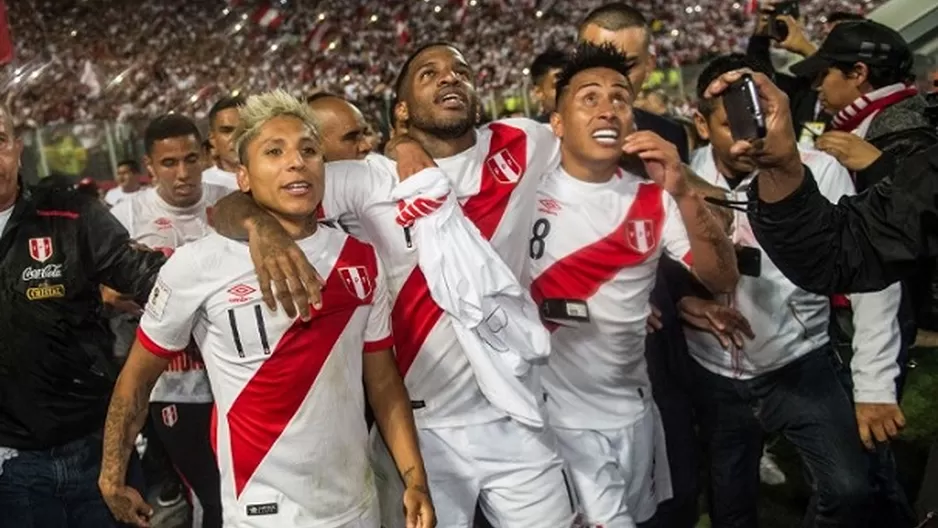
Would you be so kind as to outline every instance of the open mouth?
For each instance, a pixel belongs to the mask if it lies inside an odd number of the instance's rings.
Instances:
[[[305,182],[292,182],[282,187],[287,193],[293,196],[302,196],[312,191],[312,184]]]
[[[604,146],[616,146],[620,137],[620,133],[617,129],[611,128],[603,128],[595,131],[591,134],[594,140]]]
[[[467,105],[467,98],[463,95],[457,92],[450,92],[438,97],[438,102],[443,108],[450,109],[464,109]]]

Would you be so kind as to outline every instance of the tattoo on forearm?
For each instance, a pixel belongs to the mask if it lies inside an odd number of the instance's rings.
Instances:
[[[714,247],[718,265],[721,270],[732,266],[734,248],[727,238],[715,216],[704,203],[700,203],[697,208],[696,222],[697,226],[697,232],[709,243]]]
[[[219,200],[215,207],[213,215],[213,226],[218,233],[229,238],[244,240],[248,239],[248,233],[244,226],[244,219],[258,215],[265,214],[247,194],[235,192]]]
[[[110,404],[104,431],[102,462],[102,478],[108,482],[121,483],[125,480],[129,456],[134,445],[134,439],[145,418],[147,412],[149,391],[147,386],[141,386],[129,399],[122,395],[116,394],[112,397]]]

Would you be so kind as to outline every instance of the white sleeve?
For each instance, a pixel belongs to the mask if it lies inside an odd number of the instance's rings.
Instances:
[[[344,217],[360,218],[365,208],[372,203],[380,200],[382,192],[387,197],[393,184],[394,175],[388,172],[384,164],[379,162],[375,155],[363,161],[338,161],[325,163],[325,188],[322,204],[323,220],[340,220]]]
[[[901,285],[896,283],[878,292],[848,295],[853,311],[854,334],[852,343],[853,355],[851,366],[855,401],[866,403],[896,403],[896,380],[900,373],[898,358],[901,346],[901,337],[898,315],[902,297]],[[837,203],[841,197],[855,194],[855,187],[848,171],[833,158],[825,154],[813,151],[803,155],[815,176],[820,191],[831,203]]]
[[[132,201],[131,199],[127,199],[113,206],[109,211],[128,232],[131,238],[135,237],[131,225],[132,221],[131,208]]]
[[[880,292],[848,295],[852,306],[854,330],[851,368],[854,387],[854,401],[865,403],[896,403],[896,381],[900,373],[898,359],[901,347],[901,338],[898,314],[902,296],[902,289],[898,282]]]
[[[387,287],[386,276],[382,262],[376,254],[377,268],[377,274],[375,280],[375,288],[365,334],[364,352],[369,353],[390,349],[393,345],[393,339],[391,329],[391,298]]]
[[[137,336],[144,348],[160,357],[171,358],[185,349],[189,343],[198,312],[205,299],[205,291],[194,254],[190,246],[183,246],[172,255],[162,267],[144,310],[138,329]]]
[[[662,239],[664,252],[672,259],[683,264],[686,268],[691,268],[693,263],[689,240],[686,228],[677,205],[673,198],[665,191],[662,190],[662,198],[665,210],[665,221],[662,231]]]

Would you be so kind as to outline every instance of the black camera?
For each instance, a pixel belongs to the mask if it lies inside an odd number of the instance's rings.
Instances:
[[[760,139],[766,137],[766,119],[761,107],[757,89],[751,75],[746,74],[730,85],[725,91],[722,98],[732,136],[735,141]]]
[[[789,33],[788,26],[777,17],[781,16],[788,15],[797,20],[800,16],[799,4],[797,0],[775,3],[774,8],[771,12],[771,17],[768,27],[768,36],[773,39],[779,41],[783,41],[787,38]]]

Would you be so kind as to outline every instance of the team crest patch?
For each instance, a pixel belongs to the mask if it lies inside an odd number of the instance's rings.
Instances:
[[[372,291],[372,284],[366,268],[363,266],[356,266],[352,267],[344,267],[337,269],[347,290],[361,300],[366,300]]]
[[[522,172],[520,165],[508,149],[502,149],[490,156],[485,162],[492,174],[500,183],[509,184],[515,183],[520,179]]]
[[[655,247],[655,237],[654,232],[655,226],[653,220],[643,219],[631,220],[626,223],[626,242],[631,249],[641,254],[645,254]]]
[[[29,239],[29,253],[32,259],[40,263],[43,263],[50,259],[53,255],[53,247],[51,237],[41,237],[39,238],[33,238]]]
[[[168,427],[173,427],[177,423],[178,419],[177,405],[173,404],[162,408],[161,414],[164,425]]]

